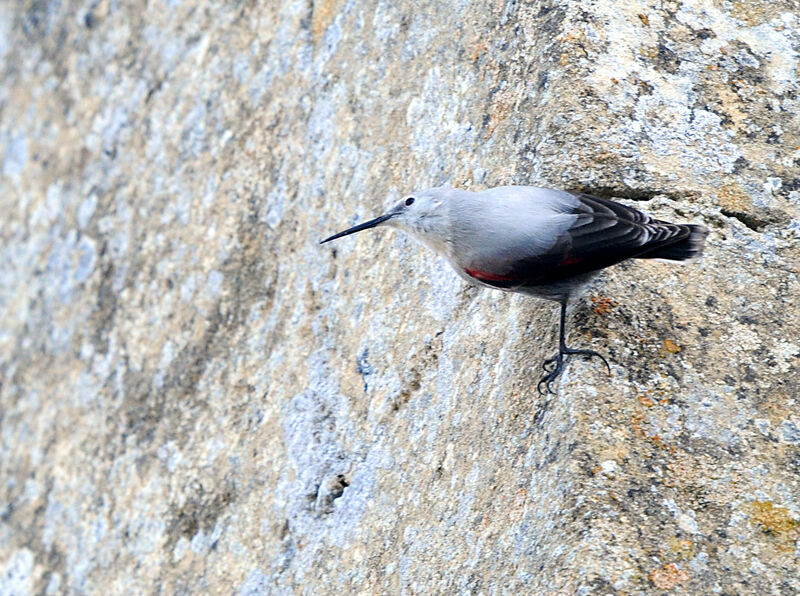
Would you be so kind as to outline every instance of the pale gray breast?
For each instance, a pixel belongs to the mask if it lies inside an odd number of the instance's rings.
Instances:
[[[577,197],[562,191],[533,187],[516,186],[512,187],[498,187],[476,193],[462,192],[454,195],[450,204],[450,218],[452,229],[452,259],[458,266],[500,273],[507,271],[512,263],[520,259],[546,253],[576,220],[577,215],[569,212],[578,206]]]

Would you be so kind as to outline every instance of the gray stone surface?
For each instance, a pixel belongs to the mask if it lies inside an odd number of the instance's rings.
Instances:
[[[797,94],[800,22],[793,2],[644,1],[548,2],[357,2],[350,0],[136,5],[105,0],[79,3],[38,1],[4,3],[0,21],[0,594],[162,593],[651,594],[659,593],[796,594],[800,553],[800,372],[800,126]],[[572,312],[572,341],[609,354],[612,375],[596,362],[571,360],[554,397],[541,399],[535,389],[542,361],[555,350],[555,308],[535,299],[467,288],[445,264],[397,233],[377,231],[321,248],[318,239],[372,214],[407,190],[444,183],[475,189],[508,183],[549,185],[621,197],[663,217],[705,223],[711,230],[706,257],[694,266],[632,263],[611,269]]]

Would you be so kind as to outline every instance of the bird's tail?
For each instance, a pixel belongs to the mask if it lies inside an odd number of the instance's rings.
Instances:
[[[689,230],[689,235],[682,240],[662,247],[656,248],[652,251],[642,254],[637,258],[656,258],[677,261],[682,261],[695,259],[701,256],[703,251],[706,238],[708,234],[708,230],[704,226],[693,224],[687,224],[678,226]]]

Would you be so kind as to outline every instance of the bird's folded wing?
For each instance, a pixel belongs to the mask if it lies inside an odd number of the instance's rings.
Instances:
[[[633,208],[601,198],[583,194],[575,195],[579,202],[572,212],[578,216],[572,225],[560,235],[554,245],[544,253],[525,255],[512,263],[502,287],[547,284],[607,267],[628,259],[641,256],[687,238],[690,232],[686,227],[657,220]]]

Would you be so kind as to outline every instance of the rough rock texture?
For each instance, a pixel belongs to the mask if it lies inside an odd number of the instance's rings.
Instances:
[[[271,593],[652,594],[656,593],[793,594],[800,592],[800,372],[800,108],[797,97],[800,23],[794,2],[686,0],[563,2],[358,2],[354,0],[137,4],[103,0],[79,3],[40,0],[5,3],[0,18],[0,593]],[[571,342],[605,352],[613,363],[610,377],[599,363],[571,359],[555,395],[543,400],[535,391],[542,361],[555,350],[555,306],[533,299],[469,288],[438,259],[398,233],[376,231],[320,248],[317,240],[371,214],[410,189],[445,183],[475,189],[507,183],[550,185],[620,197],[664,218],[702,222],[712,229],[705,259],[685,268],[651,261],[611,269],[573,311]]]

